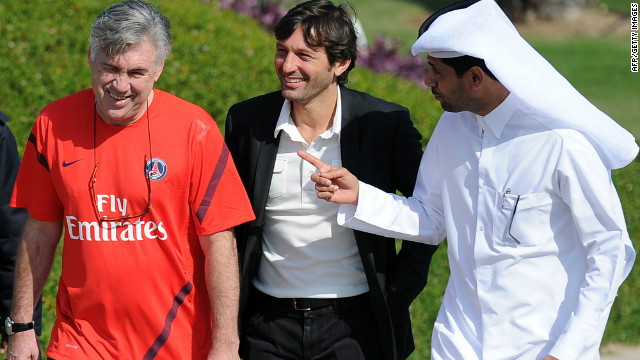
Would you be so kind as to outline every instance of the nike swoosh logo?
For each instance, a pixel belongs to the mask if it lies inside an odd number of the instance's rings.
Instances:
[[[65,161],[63,161],[62,165],[63,167],[67,167],[81,160],[79,159],[68,163]]]

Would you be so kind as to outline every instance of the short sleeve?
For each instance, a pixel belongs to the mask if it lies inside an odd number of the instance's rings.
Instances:
[[[49,143],[56,140],[50,136],[48,129],[51,121],[44,112],[39,115],[30,133],[12,195],[11,206],[27,208],[31,217],[43,221],[61,221],[63,216],[63,205],[56,192],[51,172],[53,146]]]
[[[209,235],[232,228],[243,223],[255,219],[249,200],[230,153],[215,122],[211,122],[196,138],[193,148],[194,152],[191,184],[192,192],[190,196],[192,211],[198,235]]]

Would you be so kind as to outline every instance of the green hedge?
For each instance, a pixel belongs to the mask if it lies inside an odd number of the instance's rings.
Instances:
[[[41,1],[3,0],[0,4],[0,108],[13,119],[9,124],[15,134],[22,152],[32,124],[40,109],[52,101],[90,86],[90,72],[86,62],[89,27],[96,15],[113,1],[79,0],[45,0]],[[181,1],[152,1],[171,19],[174,48],[157,87],[200,105],[213,115],[221,127],[229,106],[237,101],[279,88],[273,68],[274,39],[252,20],[238,15],[231,11],[220,11],[217,1]],[[349,86],[404,105],[411,109],[415,123],[425,136],[424,144],[442,111],[429,93],[416,84],[400,80],[390,75],[376,75],[365,69],[357,68],[351,74]],[[435,318],[449,273],[446,255],[446,244],[442,245],[432,264],[428,287],[414,303],[412,313],[418,349],[411,359],[429,359],[429,343],[432,325]],[[640,287],[640,272],[636,269],[623,286],[612,313],[604,341],[627,342],[638,342],[640,338],[640,314],[638,301],[632,290]],[[613,174],[619,190],[633,239],[640,239],[640,162],[636,161],[631,165]],[[55,295],[60,269],[59,255],[51,278],[45,290],[45,329],[42,341],[44,348],[48,341],[50,328],[55,317]]]

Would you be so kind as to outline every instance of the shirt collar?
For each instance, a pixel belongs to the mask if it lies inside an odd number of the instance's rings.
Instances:
[[[476,115],[479,132],[490,130],[496,138],[500,138],[506,124],[518,107],[520,102],[516,96],[510,93],[504,101],[488,114],[485,116]]]
[[[281,130],[287,129],[291,130],[295,129],[295,124],[291,116],[291,111],[292,105],[290,100],[285,99],[274,131],[274,138],[276,138]],[[336,109],[334,115],[332,127],[319,136],[325,138],[329,138],[334,135],[340,137],[342,126],[342,111],[340,86],[338,86]]]

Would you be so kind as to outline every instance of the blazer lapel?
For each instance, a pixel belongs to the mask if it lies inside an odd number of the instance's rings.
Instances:
[[[342,166],[348,169],[354,174],[358,174],[359,168],[360,146],[358,134],[358,130],[359,122],[354,120],[358,116],[353,102],[352,95],[349,89],[341,86],[342,120],[342,126],[340,138],[340,142]]]
[[[254,179],[254,200],[256,209],[261,209],[265,208],[275,162],[280,138],[280,134],[275,138],[273,137],[273,133],[275,126],[275,122],[272,127],[265,125],[263,128],[263,134],[265,141],[261,142],[257,156],[256,169]],[[264,213],[262,209],[260,216]]]
[[[347,88],[341,86],[342,116],[342,128],[340,142],[342,162],[342,166],[358,177],[361,172],[361,162],[359,161],[361,154],[361,149],[359,132],[360,121],[356,120],[360,116],[352,92]],[[369,238],[372,235],[354,230],[354,233],[362,262],[369,281],[370,290],[376,290],[372,287],[379,287],[379,282],[370,280],[376,278],[375,263],[373,255],[372,244]]]
[[[253,160],[252,189],[247,190],[251,192],[252,204],[256,218],[253,223],[251,232],[247,237],[244,251],[243,274],[248,274],[249,278],[243,279],[250,282],[250,278],[254,272],[259,261],[261,250],[262,237],[261,232],[264,219],[265,208],[268,196],[271,179],[277,153],[280,136],[274,138],[274,131],[282,104],[278,106],[272,102],[267,102],[268,108],[254,119],[255,123],[261,128],[254,128],[255,134],[256,150],[252,152]]]

